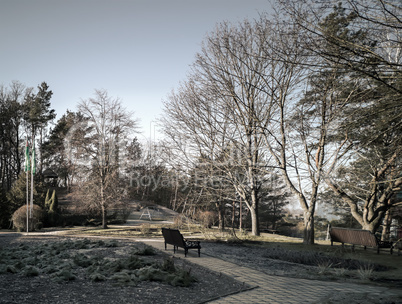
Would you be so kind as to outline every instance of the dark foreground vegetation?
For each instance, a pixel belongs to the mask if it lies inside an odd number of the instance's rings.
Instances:
[[[382,249],[379,255],[375,249],[356,246],[353,250],[351,246],[330,245],[330,241],[319,241],[314,245],[307,246],[302,243],[303,239],[274,234],[263,234],[257,238],[245,232],[234,233],[230,230],[222,232],[216,229],[207,229],[197,226],[181,226],[180,230],[187,239],[195,238],[201,241],[201,254],[206,253],[210,255],[229,260],[237,264],[264,271],[269,274],[328,280],[347,281],[384,284],[393,287],[402,287],[402,255],[398,255],[397,250],[392,256],[387,249]],[[107,230],[99,228],[86,228],[81,231],[73,230],[67,234],[115,237],[136,238],[162,238],[160,224],[145,224],[135,227],[112,227]],[[277,263],[283,263],[284,270],[278,271]],[[177,228],[174,224],[166,226]]]
[[[50,243],[28,244],[21,244],[15,247],[0,249],[0,274],[7,273],[15,273],[26,276],[37,276],[48,275],[49,279],[58,282],[74,280],[81,276],[85,279],[95,282],[109,280],[115,284],[130,285],[136,285],[142,281],[157,281],[176,286],[189,286],[196,279],[190,275],[190,271],[175,267],[173,260],[166,258],[161,262],[155,259],[145,258],[156,254],[152,247],[132,248],[128,256],[120,257],[105,256],[103,251],[107,248],[119,247],[119,243],[115,240],[104,240],[93,241],[86,239],[80,240],[67,240]]]
[[[53,303],[73,303],[89,301],[93,303],[176,303],[198,303],[249,288],[245,284],[238,282],[233,279],[179,259],[173,258],[142,243],[120,239],[101,238],[91,239],[80,237],[50,236],[24,236],[17,234],[10,235],[0,234],[0,290],[1,296],[0,303],[26,303],[30,302]]]

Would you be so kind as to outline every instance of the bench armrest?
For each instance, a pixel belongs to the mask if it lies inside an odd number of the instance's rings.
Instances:
[[[198,246],[200,245],[200,241],[189,241],[185,239],[184,238],[184,242],[185,242],[187,246],[192,247]]]
[[[392,248],[393,244],[393,242],[389,241],[380,241],[379,239],[378,243],[380,247],[385,248]]]

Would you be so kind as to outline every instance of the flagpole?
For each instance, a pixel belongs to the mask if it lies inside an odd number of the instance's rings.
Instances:
[[[26,176],[26,200],[27,204],[26,209],[27,227],[27,234],[29,231],[29,182],[28,171],[25,172]]]
[[[34,186],[33,188],[35,169],[36,171],[35,154],[35,141],[33,137],[32,147],[32,151],[31,158],[32,156],[31,163],[31,203],[30,210],[31,226],[33,223],[33,192]],[[33,227],[31,227],[32,229],[30,230],[33,230]]]
[[[25,156],[25,160],[24,169],[26,176],[26,216],[27,234],[29,231],[29,178],[28,174],[29,170],[29,149],[28,138],[26,138]]]
[[[33,211],[33,173],[31,169],[31,199],[30,212],[31,226],[33,222],[33,213],[32,215]],[[33,230],[33,227],[31,227],[31,230]]]

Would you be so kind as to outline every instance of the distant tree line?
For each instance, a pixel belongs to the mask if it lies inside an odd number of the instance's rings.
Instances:
[[[0,132],[1,136],[0,151],[0,223],[1,227],[5,227],[9,226],[12,214],[15,211],[26,201],[26,191],[20,191],[15,188],[13,188],[24,175],[23,181],[19,183],[25,188],[25,172],[23,171],[24,155],[24,148],[27,141],[32,143],[33,138],[37,137],[40,151],[50,122],[55,118],[55,114],[54,110],[50,108],[50,101],[52,93],[45,81],[39,85],[36,90],[33,88],[28,88],[18,82],[14,82],[8,87],[0,86]],[[35,190],[35,198],[38,199],[42,194]],[[43,170],[41,165],[38,168],[39,173]],[[43,155],[39,153],[39,159]],[[38,189],[41,183],[38,183]],[[42,160],[38,162],[42,164]]]

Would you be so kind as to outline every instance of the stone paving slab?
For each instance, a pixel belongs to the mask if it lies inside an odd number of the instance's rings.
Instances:
[[[322,303],[329,295],[337,292],[342,293],[361,293],[380,294],[384,297],[401,295],[398,291],[384,287],[350,283],[344,283],[314,280],[277,276],[269,275],[259,271],[222,260],[218,258],[203,254],[201,249],[201,257],[198,257],[197,252],[190,250],[187,256],[188,261],[232,277],[255,288],[235,294],[210,301],[209,303],[219,304],[244,303]],[[139,241],[173,255],[173,247],[168,245],[168,250],[165,251],[163,239],[139,239]],[[184,258],[184,250],[180,249],[176,252],[176,256]]]

